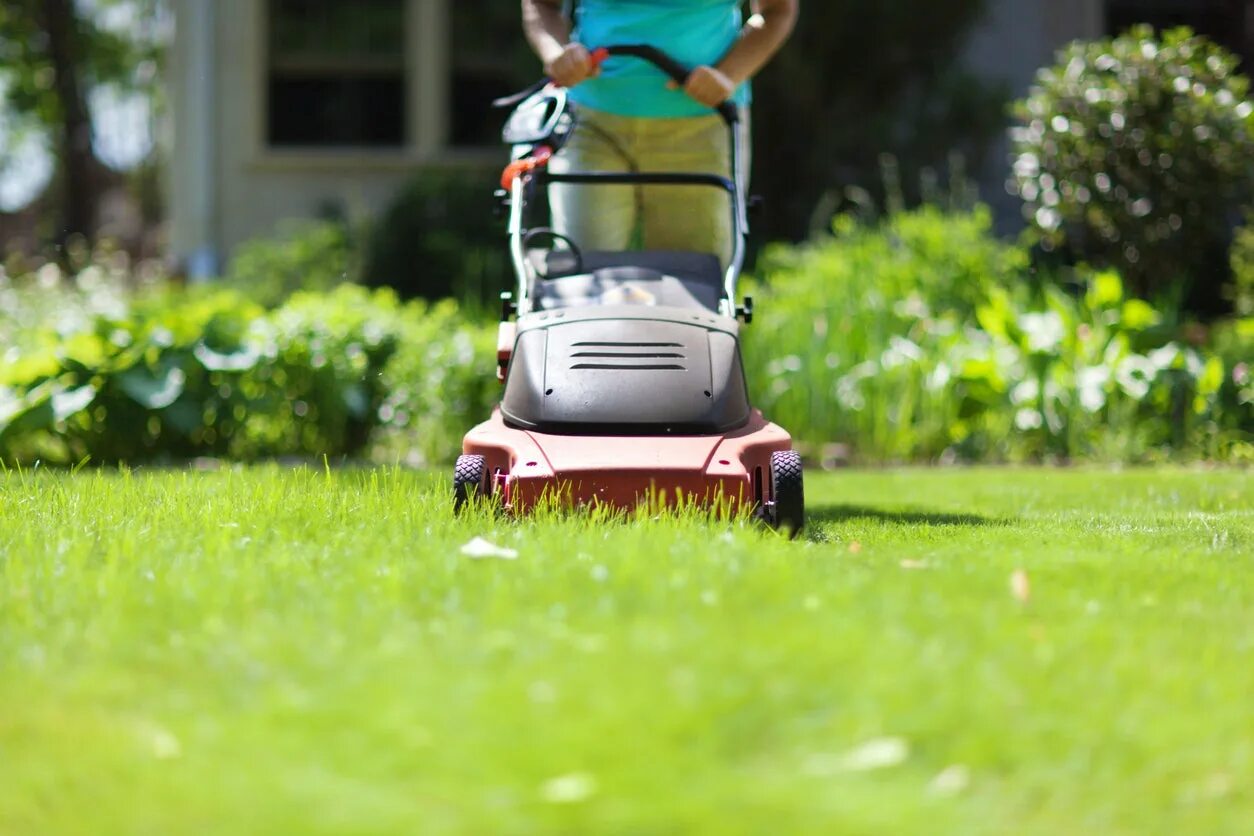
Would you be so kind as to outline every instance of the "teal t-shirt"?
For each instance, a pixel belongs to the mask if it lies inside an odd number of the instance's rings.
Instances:
[[[716,64],[737,40],[742,26],[741,0],[577,0],[573,39],[591,49],[608,45],[643,44],[657,47],[688,67]],[[624,116],[665,118],[705,115],[713,111],[688,97],[682,90],[667,89],[668,77],[647,61],[627,56],[610,58],[604,63],[599,76],[579,84],[570,91],[571,101],[587,107]],[[749,104],[750,92],[747,82],[737,90],[732,100],[743,106]]]

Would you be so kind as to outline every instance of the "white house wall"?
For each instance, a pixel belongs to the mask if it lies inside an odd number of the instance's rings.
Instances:
[[[210,34],[216,9],[211,0],[175,0],[176,28],[169,58],[169,95],[172,111],[171,163],[167,183],[171,225],[171,247],[195,277],[216,273],[217,232],[216,225],[217,159],[213,149],[217,140],[216,97],[214,89],[216,59],[213,38]]]
[[[327,206],[351,216],[375,213],[393,197],[399,184],[441,155],[446,128],[444,0],[408,0],[407,88],[410,97],[407,147],[393,150],[291,150],[266,147],[266,39],[265,0],[175,0],[178,30],[171,58],[172,98],[175,131],[171,193],[171,250],[191,268],[189,257],[210,247],[221,256],[248,239],[272,235],[284,220],[314,217]],[[190,83],[188,76],[197,74],[193,62],[209,40],[194,26],[207,18],[215,19],[212,85]],[[208,138],[199,128],[210,124]],[[213,164],[203,165],[206,154]]]

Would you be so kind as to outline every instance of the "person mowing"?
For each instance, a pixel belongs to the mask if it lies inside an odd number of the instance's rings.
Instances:
[[[727,172],[731,146],[723,119],[710,110],[731,99],[741,110],[740,128],[747,142],[750,81],[786,41],[795,24],[799,0],[751,0],[751,18],[742,20],[742,0],[578,0],[572,16],[563,0],[522,0],[523,31],[550,79],[567,88],[580,120],[579,128],[549,164],[550,171],[689,172]],[[732,247],[727,223],[728,196],[710,190],[679,186],[553,185],[549,193],[554,227],[586,250],[623,251],[638,243],[646,250],[679,250],[712,253],[727,261]],[[600,67],[594,66],[590,49],[609,44],[644,44],[658,48],[692,70],[682,90],[648,62],[611,57]]]

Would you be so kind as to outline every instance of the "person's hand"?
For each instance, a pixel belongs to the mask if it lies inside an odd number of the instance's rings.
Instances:
[[[731,97],[736,89],[736,83],[723,72],[714,67],[703,65],[695,68],[690,72],[683,89],[690,98],[710,108],[716,108]],[[679,86],[672,81],[669,86],[674,90]]]
[[[589,78],[594,77],[600,73],[600,67],[594,64],[588,49],[581,44],[572,42],[566,45],[560,54],[544,65],[545,74],[557,84],[564,87],[573,87]]]

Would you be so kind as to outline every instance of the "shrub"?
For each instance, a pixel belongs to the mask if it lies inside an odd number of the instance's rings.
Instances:
[[[1223,361],[1226,372],[1220,394],[1222,409],[1222,426],[1233,434],[1242,446],[1241,458],[1246,461],[1254,461],[1254,317],[1248,317],[1223,322],[1215,327],[1211,335],[1213,349]]]
[[[1172,340],[1161,315],[1146,302],[1127,298],[1117,273],[1086,276],[1086,292],[1075,297],[1047,284],[1039,293],[1029,290],[1026,253],[992,238],[987,210],[951,215],[927,207],[868,226],[838,218],[835,237],[794,248],[778,248],[767,254],[768,280],[755,323],[746,329],[746,366],[756,405],[809,445],[843,441],[861,461],[1074,459],[1141,460],[1172,454],[1219,457],[1233,439],[1250,430],[1248,419],[1226,411],[1220,391],[1229,368],[1222,359]]]
[[[444,460],[453,456],[466,415],[488,415],[492,362],[489,330],[466,322],[451,302],[429,309],[422,301],[402,305],[392,293],[347,285],[326,293],[300,292],[271,312],[234,290],[158,288],[133,296],[112,292],[101,306],[101,290],[9,286],[1,289],[20,315],[52,289],[62,300],[59,315],[21,333],[0,367],[0,460],[71,464],[83,460],[135,463],[210,456],[250,459],[278,456],[361,455],[380,427],[392,428],[393,450],[402,445],[408,458]],[[460,363],[448,362],[452,350]]]
[[[1075,459],[1140,462],[1169,456],[1230,458],[1254,457],[1253,327],[1248,319],[1193,334],[1196,345],[1177,340],[1165,317],[1144,301],[1127,297],[1117,273],[1083,274],[1085,292],[1071,295],[1049,284],[1031,290],[1025,251],[993,238],[986,209],[954,214],[928,207],[871,224],[839,218],[832,237],[769,252],[770,271],[755,324],[746,328],[745,361],[756,404],[805,443],[845,442],[860,461]],[[401,303],[392,292],[347,284],[325,293],[299,292],[271,311],[231,288],[180,288],[158,284],[127,293],[109,272],[90,267],[69,281],[51,267],[40,276],[0,281],[0,334],[6,345],[0,367],[0,461],[149,463],[209,455],[244,460],[280,456],[373,456],[378,460],[433,464],[456,456],[463,432],[488,415],[501,390],[494,377],[494,327],[468,317],[454,301]]]
[[[502,390],[495,373],[496,328],[467,317],[452,300],[445,300],[425,308],[422,316],[406,316],[397,353],[385,368],[381,380],[386,395],[380,409],[380,431],[375,437],[373,456],[386,461],[403,460],[415,465],[450,461],[460,452],[462,436],[471,426],[487,419]]]
[[[486,169],[425,170],[412,179],[376,221],[367,255],[363,282],[369,286],[392,286],[402,297],[435,300],[452,296],[464,302],[478,303],[492,300],[512,283],[503,221],[495,215],[494,178]]]
[[[947,215],[932,206],[887,217],[882,224],[858,222],[846,215],[834,221],[835,238],[820,238],[807,245],[772,247],[762,257],[766,283],[756,321],[745,330],[747,374],[757,402],[771,416],[810,442],[848,441],[867,459],[940,455],[951,442],[945,423],[949,417],[918,400],[920,367],[909,360],[921,352],[920,344],[931,340],[929,360],[939,361],[942,344],[958,339],[962,324],[971,320],[992,284],[1026,270],[1026,257],[1020,250],[1000,243],[990,233],[991,215],[982,208],[970,213]]]
[[[1017,106],[1015,179],[1028,216],[1047,247],[1066,245],[1077,257],[1121,272],[1134,293],[1144,298],[1184,299],[1187,310],[1208,314],[1221,313],[1233,212],[1254,193],[1254,107],[1248,99],[1249,81],[1237,73],[1238,58],[1186,29],[1167,31],[1159,41],[1149,27],[1137,27],[1119,38],[1073,44],[1060,53],[1056,65],[1042,70],[1028,98]]]
[[[287,225],[274,237],[255,239],[238,246],[227,270],[226,283],[266,307],[275,307],[296,291],[327,291],[342,283],[357,281],[360,277],[359,258],[353,235],[346,223],[331,221],[305,221]]]
[[[977,313],[982,333],[971,334],[976,360],[963,365],[956,376],[964,398],[958,414],[975,418],[970,435],[956,439],[973,452],[996,451],[1011,458],[1097,459],[1111,461],[1145,461],[1174,453],[1207,458],[1221,458],[1231,438],[1222,434],[1223,405],[1220,396],[1225,370],[1222,358],[1172,340],[1156,327],[1163,317],[1145,301],[1126,298],[1119,275],[1109,272],[1087,276],[1087,291],[1078,298],[1049,287],[1040,305],[1022,306],[1007,291],[995,290]]]
[[[1246,225],[1237,231],[1231,253],[1231,267],[1233,278],[1233,298],[1234,307],[1238,315],[1245,317],[1254,316],[1254,212],[1252,212]]]
[[[382,379],[383,369],[399,349],[405,314],[416,315],[418,310],[404,311],[393,294],[344,285],[329,293],[302,292],[292,296],[283,306],[253,323],[241,345],[241,361],[224,361],[229,368],[238,368],[251,359],[254,363],[240,382],[248,401],[244,427],[229,453],[238,459],[280,454],[315,455],[353,455],[362,451],[379,422],[378,413],[385,394]]]
[[[70,463],[90,457],[94,461],[141,461],[159,457],[183,457],[201,454],[226,454],[242,419],[243,394],[234,375],[217,364],[238,363],[240,342],[251,322],[263,311],[233,292],[200,293],[178,305],[169,304],[169,293],[159,293],[108,311],[92,311],[85,306],[24,341],[28,347],[0,369],[0,458]]]

